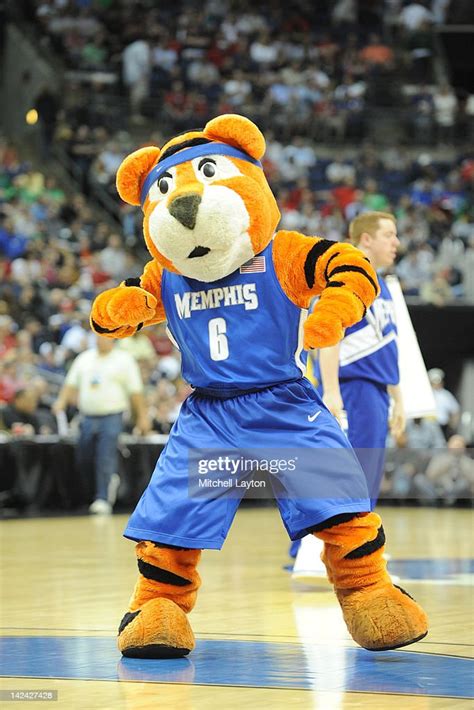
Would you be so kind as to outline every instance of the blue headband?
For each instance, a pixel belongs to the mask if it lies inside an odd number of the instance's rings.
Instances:
[[[253,158],[245,152],[224,143],[212,143],[191,147],[180,151],[167,158],[155,165],[147,176],[143,184],[141,191],[140,199],[142,208],[151,187],[167,169],[182,163],[190,161],[195,158],[211,154],[225,155],[240,159],[249,162],[258,167],[263,168],[261,162]]]

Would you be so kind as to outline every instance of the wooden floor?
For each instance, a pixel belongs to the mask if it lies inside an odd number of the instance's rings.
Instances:
[[[1,645],[2,651],[1,690],[57,690],[59,702],[42,702],[41,708],[164,708],[186,710],[205,708],[320,708],[326,710],[353,708],[415,709],[470,708],[468,664],[474,650],[473,615],[473,519],[471,510],[381,508],[394,573],[402,577],[402,585],[427,609],[432,627],[427,638],[404,651],[371,654],[356,647],[347,634],[334,594],[292,585],[287,566],[288,541],[276,510],[267,508],[240,510],[222,552],[205,551],[200,569],[203,583],[191,621],[199,644],[188,660],[124,662],[115,648],[115,632],[133,587],[136,571],[133,544],[120,537],[126,517],[84,517],[14,520],[1,523]]]

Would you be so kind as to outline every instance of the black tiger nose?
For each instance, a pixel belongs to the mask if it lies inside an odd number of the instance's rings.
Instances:
[[[191,230],[195,227],[199,206],[201,202],[201,196],[197,194],[190,194],[178,197],[177,197],[170,203],[168,208],[171,215],[181,223],[182,225]]]

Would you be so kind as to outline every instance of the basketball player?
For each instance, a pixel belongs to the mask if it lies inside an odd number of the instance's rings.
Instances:
[[[347,415],[347,434],[366,474],[372,507],[376,504],[384,470],[385,444],[389,427],[393,437],[398,438],[405,428],[405,417],[399,380],[397,332],[391,295],[380,273],[394,264],[399,243],[394,215],[383,212],[366,212],[357,216],[349,225],[349,240],[364,253],[378,273],[380,294],[361,321],[347,329],[343,340],[335,346],[321,349],[314,367],[314,374],[319,381],[324,403],[332,414],[342,423]],[[297,553],[293,573],[295,579],[325,578],[325,569],[319,557],[322,547],[314,535],[306,537]],[[389,421],[390,397],[394,403]]]

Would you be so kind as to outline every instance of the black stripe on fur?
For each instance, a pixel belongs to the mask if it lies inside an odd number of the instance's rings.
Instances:
[[[195,137],[195,138],[183,141],[180,143],[171,146],[159,157],[158,164],[167,158],[173,155],[177,152],[185,148],[211,143],[212,141],[206,138],[202,137]]]
[[[331,263],[333,259],[340,255],[340,252],[337,251],[329,258],[325,268],[325,274],[324,272],[326,282],[327,282],[329,278],[328,273],[329,268]]]
[[[191,581],[162,568],[152,565],[139,558],[138,561],[138,568],[140,573],[147,579],[158,582],[178,586],[185,586],[191,584]]]
[[[365,317],[367,312],[367,308],[362,300],[358,294],[354,292],[352,292],[355,297],[359,300],[363,307],[363,313],[362,318],[364,318]]]
[[[338,273],[355,272],[360,273],[366,277],[373,287],[376,294],[378,293],[378,287],[376,283],[368,273],[361,267],[353,265],[342,265],[334,268],[329,275],[329,278]]]
[[[100,326],[92,319],[91,318],[91,323],[95,331],[100,334],[111,333],[113,333],[119,330],[121,326],[118,327],[114,329],[109,330]]]
[[[382,547],[385,543],[385,536],[383,526],[380,526],[376,538],[373,540],[365,543],[354,550],[345,555],[345,559],[359,559],[365,556],[369,555],[373,553]]]
[[[134,612],[127,612],[122,619],[118,630],[118,636],[122,632],[127,625],[132,622],[135,617],[139,614],[140,614],[141,610],[140,609]]]
[[[304,269],[306,282],[309,288],[314,287],[315,277],[315,270],[318,259],[332,246],[334,246],[335,242],[323,239],[315,244],[308,253],[305,260]]]
[[[357,517],[358,513],[342,513],[344,514],[339,514],[328,519],[317,525],[307,529],[307,533],[319,532],[333,527],[349,521]]]
[[[406,590],[399,586],[394,584],[393,586],[395,587],[401,592],[405,595],[407,596],[414,601],[415,601],[414,599]]]
[[[330,287],[337,288],[342,287],[346,285],[343,281],[331,281],[327,284],[326,288]],[[367,312],[367,309],[364,303],[358,294],[353,291],[351,291],[352,295],[356,297],[359,300],[363,307],[363,314],[361,318],[364,318]]]
[[[130,277],[126,279],[124,283],[126,287],[130,287],[134,286],[139,287],[141,286],[141,282],[140,277]]]

